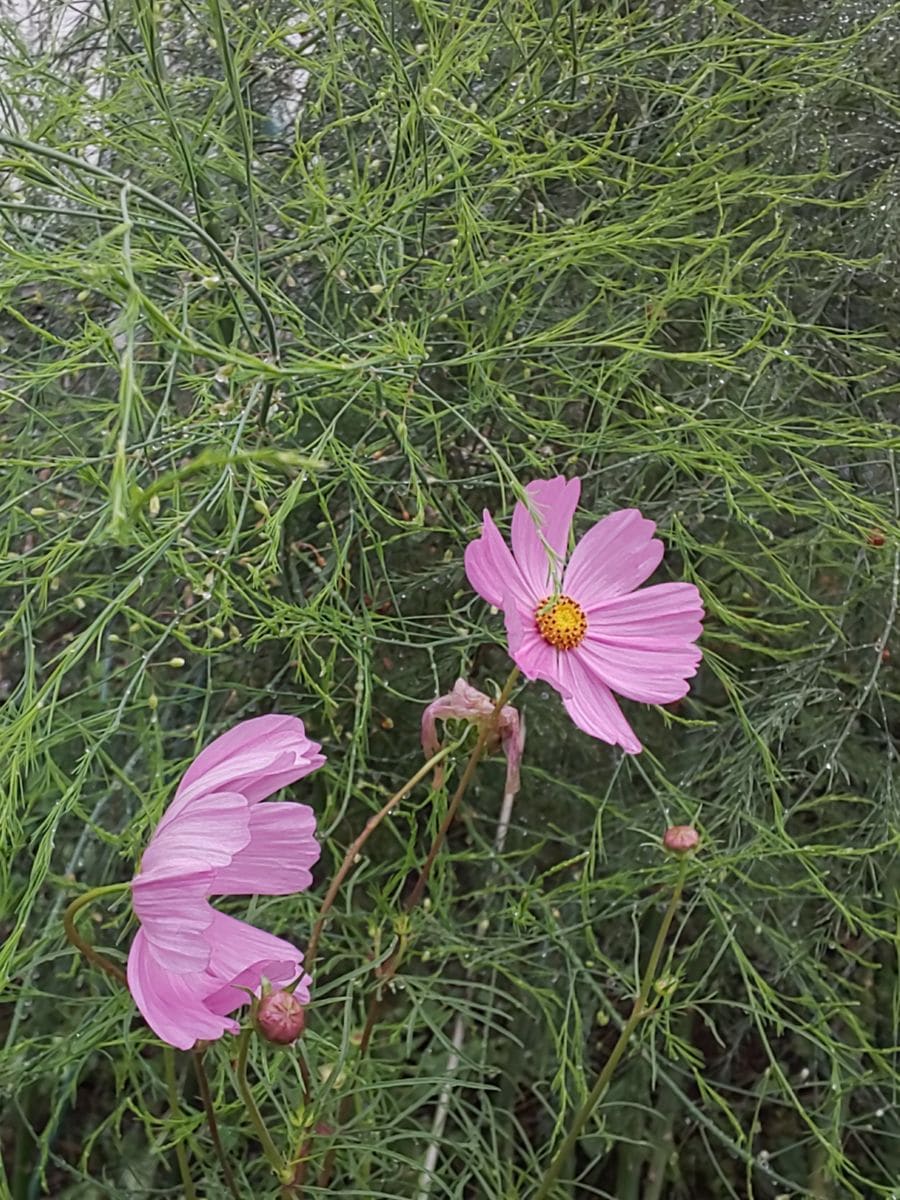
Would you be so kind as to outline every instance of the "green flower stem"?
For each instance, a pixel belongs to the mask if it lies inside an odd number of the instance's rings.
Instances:
[[[379,812],[370,817],[361,832],[349,847],[339,868],[332,880],[321,906],[308,943],[303,968],[310,974],[326,918],[332,907],[345,878],[352,868],[365,843],[386,817],[411,790],[457,747],[457,743],[442,748],[429,759],[385,804]]]
[[[255,1101],[247,1077],[247,1063],[252,1030],[249,1026],[240,1033],[236,1072],[238,1089],[265,1155],[278,1179],[284,1184],[287,1177],[285,1163],[266,1127]]]
[[[520,673],[518,668],[514,668],[508,677],[488,719],[483,723],[458,785],[420,871],[415,885],[404,905],[405,914],[411,912],[423,899],[434,863],[491,738],[495,733],[500,713],[510,696]],[[359,1046],[360,1056],[366,1053],[375,1025],[380,1017],[381,999],[385,986],[395,975],[401,963],[408,940],[408,926],[404,921],[399,930],[393,951],[378,970],[379,987],[371,1001]]]
[[[680,860],[678,877],[666,912],[657,934],[641,985],[630,1014],[603,1068],[588,1097],[577,1113],[566,1137],[548,1166],[533,1200],[546,1200],[565,1162],[574,1149],[584,1127],[606,1090],[636,1028],[647,1010],[650,993],[669,931],[681,899],[689,855],[683,855]]]
[[[171,1118],[174,1126],[180,1115],[180,1110],[175,1068],[175,1057],[173,1048],[167,1045],[164,1049],[164,1058],[167,1087]],[[190,1173],[186,1149],[182,1140],[176,1139],[174,1143],[175,1151],[184,1192],[185,1200],[197,1200],[196,1193]]]
[[[300,1130],[296,1147],[290,1158],[288,1165],[291,1172],[290,1182],[283,1188],[283,1197],[293,1200],[298,1200],[302,1197],[309,1169],[310,1141],[311,1133],[304,1123],[312,1105],[313,1090],[311,1074],[301,1045],[298,1050],[297,1062],[303,1082],[303,1119],[300,1123]]]
[[[121,983],[126,985],[126,976],[122,969],[96,950],[77,930],[77,917],[81,910],[103,896],[122,892],[130,887],[130,883],[124,882],[94,888],[84,893],[69,904],[64,913],[63,922],[66,935],[70,943],[91,963]]]
[[[413,890],[404,905],[405,914],[411,912],[421,901],[426,890],[432,868],[476,770],[496,729],[501,710],[509,699],[520,673],[516,666],[509,674],[490,716],[482,725],[456,790],[424,862]],[[393,950],[378,971],[378,985],[369,1003],[364,1027],[359,1044],[359,1058],[364,1057],[381,1014],[384,989],[399,968],[408,939],[404,926],[398,934]],[[318,1186],[323,1189],[329,1185],[334,1168],[335,1152],[333,1148],[328,1153],[319,1176]],[[348,1093],[341,1101],[338,1116],[339,1123],[343,1126],[349,1118],[352,1108],[352,1093]]]
[[[235,1200],[242,1200],[230,1164],[224,1151],[219,1132],[214,1103],[203,1061],[203,1050],[195,1048],[192,1052],[195,1073],[209,1128],[212,1141],[229,1190]]]
[[[502,709],[510,697],[520,672],[517,666],[511,671],[495,704],[492,714],[483,724],[458,786],[420,872],[416,884],[405,905],[406,912],[413,910],[422,901],[434,863],[448,831],[453,823],[466,791],[485,752],[490,738],[496,731],[498,720]]]

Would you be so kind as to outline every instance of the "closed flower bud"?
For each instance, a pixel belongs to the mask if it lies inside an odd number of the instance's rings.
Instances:
[[[699,833],[691,826],[685,825],[669,827],[666,831],[663,838],[663,846],[668,852],[679,855],[685,854],[694,851],[700,843]]]
[[[261,1035],[268,1041],[281,1045],[290,1045],[303,1033],[305,1025],[305,1012],[303,1006],[292,992],[285,990],[277,990],[264,995],[259,1003],[256,1014],[256,1025]]]

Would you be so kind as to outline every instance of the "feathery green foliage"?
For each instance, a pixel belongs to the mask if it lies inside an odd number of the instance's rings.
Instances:
[[[622,1025],[673,874],[658,845],[666,824],[696,821],[705,841],[691,869],[660,997],[556,1194],[634,1200],[699,1197],[894,1197],[899,1179],[897,669],[890,657],[900,578],[898,489],[900,6],[880,0],[814,5],[793,0],[363,0],[302,12],[290,2],[106,0],[77,9],[54,4],[0,24],[0,687],[4,704],[0,766],[0,987],[6,1000],[0,1088],[7,1101],[1,1186],[16,1200],[178,1195],[172,1141],[186,1145],[201,1196],[226,1194],[187,1059],[181,1120],[169,1121],[162,1053],[126,994],[75,957],[62,939],[61,910],[81,889],[128,878],[189,756],[239,717],[277,709],[301,714],[330,762],[295,794],[317,806],[325,848],[314,893],[233,905],[303,944],[327,878],[366,819],[418,764],[421,707],[461,675],[488,689],[508,673],[501,623],[467,587],[461,556],[485,505],[506,514],[528,479],[562,473],[585,477],[583,521],[632,504],[657,521],[669,549],[660,576],[695,580],[708,608],[704,664],[688,699],[668,712],[628,706],[646,751],[628,759],[579,733],[540,684],[518,694],[529,725],[523,784],[504,854],[491,853],[504,767],[486,763],[411,928],[409,952],[366,1060],[354,1048],[378,960],[390,948],[403,884],[424,853],[447,796],[420,787],[373,840],[344,890],[322,944],[304,1049],[314,1085],[307,1107],[296,1055],[254,1052],[251,1077],[275,1137],[336,1155],[335,1193],[357,1197],[526,1198]],[[206,1053],[224,1142],[245,1195],[278,1195],[234,1087],[232,1042]],[[91,938],[122,960],[134,928],[124,901],[97,908]],[[335,1119],[344,1094],[355,1097],[350,1122]]]

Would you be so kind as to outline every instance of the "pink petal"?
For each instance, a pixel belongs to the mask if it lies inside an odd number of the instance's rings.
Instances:
[[[570,717],[579,728],[594,737],[614,745],[619,745],[628,753],[635,754],[641,752],[642,746],[627,721],[608,687],[589,670],[581,658],[581,649],[559,654],[559,676],[569,695],[563,694],[563,702]]]
[[[531,506],[540,510],[542,523],[541,534],[558,559],[565,559],[568,551],[568,542],[575,510],[580,499],[581,481],[577,478],[568,481],[560,475],[553,479],[532,481],[525,489],[530,498]]]
[[[131,885],[134,910],[142,925],[142,936],[161,971],[177,974],[187,974],[203,970],[209,961],[210,951],[204,936],[213,919],[213,911],[207,900],[213,877],[212,869],[171,876],[136,876]]]
[[[245,796],[239,793],[219,792],[199,795],[188,805],[177,809],[172,806],[160,822],[142,858],[141,875],[177,875],[226,865],[250,840],[249,820],[250,806]]]
[[[502,609],[504,614],[504,623],[506,628],[509,653],[514,659],[528,632],[535,625],[529,612],[521,613],[511,593],[505,593],[503,597]]]
[[[206,1003],[213,1012],[225,1015],[248,1002],[248,991],[258,995],[264,978],[277,987],[290,984],[301,975],[302,952],[289,942],[227,915],[215,911],[213,923],[207,934],[212,951],[206,981]],[[302,1002],[308,1002],[309,977],[304,975],[297,990],[297,997]]]
[[[651,638],[664,638],[683,643],[695,640],[701,633],[704,610],[698,589],[692,584],[684,582],[672,582],[653,585],[619,598],[597,603],[590,608],[589,635],[612,639],[630,639],[641,641]]]
[[[565,573],[563,592],[577,601],[589,612],[593,605],[632,591],[645,581],[660,563],[664,548],[662,542],[652,537],[656,524],[646,519],[635,508],[615,512],[604,518],[590,529],[575,546]]]
[[[437,750],[440,745],[436,730],[436,720],[457,719],[475,721],[491,715],[494,705],[487,696],[461,678],[456,681],[451,692],[438,698],[426,707],[422,715],[421,730],[421,738],[423,750],[426,757],[431,757]]]
[[[199,778],[224,762],[238,763],[243,755],[263,748],[270,753],[295,749],[305,742],[313,746],[306,737],[304,725],[300,719],[286,714],[269,714],[242,721],[207,745],[194,760],[182,778],[179,789],[188,787]]]
[[[559,652],[540,635],[531,618],[527,624],[511,605],[506,610],[506,618],[509,652],[513,660],[527,678],[533,680],[541,678],[562,690],[557,664]]]
[[[559,476],[551,480],[534,481],[525,488],[529,503],[518,502],[515,506],[512,520],[511,535],[513,554],[531,590],[541,600],[559,589],[560,570],[568,548],[568,539],[574,513],[580,493],[580,480],[567,481],[564,477]]]
[[[647,644],[642,647],[628,644],[614,644],[589,638],[579,648],[578,652],[588,664],[590,671],[615,691],[631,699],[647,703],[667,703],[683,697],[690,688],[686,680],[695,674],[702,655],[696,647],[673,648],[663,639],[655,646]]]
[[[421,723],[421,742],[424,755],[426,759],[430,759],[440,748],[440,741],[437,734],[436,723],[437,717],[442,715],[434,711],[435,705],[431,704],[424,710]]]
[[[668,703],[685,695],[688,690],[687,679],[695,674],[703,653],[693,643],[702,631],[703,608],[698,589],[689,583],[669,583],[654,586],[596,606],[590,611],[588,636],[580,649],[593,673],[622,695],[646,703]]]
[[[207,1008],[203,1000],[203,973],[185,975],[173,974],[161,968],[149,948],[144,929],[139,929],[131,945],[127,966],[128,985],[137,1006],[150,1027],[164,1042],[186,1051],[198,1040],[215,1040],[227,1030],[235,1030],[234,1022],[224,1019]]]
[[[489,697],[460,677],[455,683],[450,693],[442,699],[444,704],[444,710],[440,715],[444,717],[464,717],[471,720],[490,715],[494,706]]]
[[[526,487],[528,504],[518,503],[512,511],[512,551],[532,593],[542,600],[558,590],[565,554],[569,547],[569,534],[581,490],[581,480],[575,479],[570,482],[558,474],[556,479],[537,479]]]
[[[241,764],[248,768],[247,773],[238,776],[225,765],[212,771],[204,779],[179,794],[172,807],[179,809],[193,803],[196,796],[211,790],[233,790],[241,792],[251,804],[256,804],[319,768],[327,760],[319,754],[311,761],[305,759],[298,761],[295,755],[286,752],[260,762],[255,766],[248,762]]]
[[[487,510],[483,510],[483,535],[468,544],[464,557],[466,574],[472,587],[489,603],[499,608],[503,606],[505,595],[510,595],[524,608],[534,607],[542,597],[534,594],[526,583],[513,556]]]
[[[515,796],[520,788],[520,772],[525,740],[525,716],[520,717],[518,711],[511,706],[505,706],[501,711],[501,742],[507,763],[505,794]]]
[[[167,822],[200,794],[215,791],[241,792],[252,804],[260,801],[281,788],[306,776],[323,764],[326,759],[319,753],[320,745],[307,737],[303,723],[299,718],[282,714],[272,714],[242,722],[215,740],[201,752],[185,773],[163,822]]]
[[[210,895],[286,895],[305,890],[313,883],[310,869],[319,858],[321,851],[315,837],[316,821],[314,812],[309,806],[288,802],[270,802],[252,807],[249,811],[249,842],[225,865],[216,871]]]

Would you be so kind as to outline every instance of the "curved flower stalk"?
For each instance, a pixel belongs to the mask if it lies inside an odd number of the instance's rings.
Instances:
[[[240,1028],[230,1014],[260,992],[264,980],[279,988],[296,982],[297,1001],[307,1003],[310,978],[302,972],[303,953],[291,943],[216,910],[209,902],[214,895],[283,895],[305,890],[313,880],[310,871],[320,854],[312,808],[291,802],[262,803],[269,795],[317,770],[325,761],[318,744],[307,738],[302,721],[295,717],[275,714],[242,722],[207,746],[189,767],[149,843],[131,887],[134,909],[141,926],[129,950],[127,984],[146,1022],[163,1041],[187,1051],[199,1040],[212,1040]]]
[[[487,509],[483,515],[483,533],[466,548],[465,565],[470,584],[490,604],[504,611],[510,655],[528,678],[545,680],[561,694],[568,714],[580,729],[633,755],[643,748],[612,693],[641,702],[662,704],[684,697],[702,656],[695,643],[702,630],[703,607],[697,587],[687,582],[660,583],[638,590],[660,563],[665,548],[654,536],[655,524],[634,508],[614,512],[592,526],[569,552],[569,539],[581,481],[558,477],[526,486],[527,503],[517,502],[512,519],[510,551]]]

